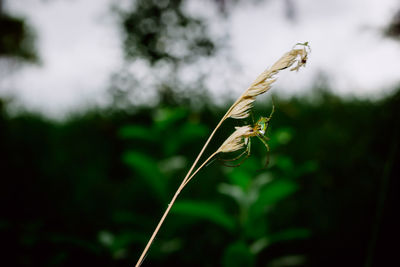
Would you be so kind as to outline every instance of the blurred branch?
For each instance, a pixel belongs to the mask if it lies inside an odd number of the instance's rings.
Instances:
[[[127,59],[143,58],[153,64],[161,60],[167,60],[171,63],[177,64],[181,61],[192,61],[201,56],[207,56],[212,55],[215,49],[215,45],[208,34],[206,26],[204,21],[198,18],[193,17],[186,13],[183,7],[186,2],[182,0],[160,1],[155,1],[137,0],[130,11],[117,10],[118,14],[121,18],[121,24],[125,36],[124,45],[125,54]]]
[[[400,39],[400,10],[398,10],[393,17],[388,27],[387,27],[385,31],[385,35],[392,38]]]
[[[20,59],[31,62],[36,62],[38,59],[34,46],[34,37],[31,31],[23,19],[10,16],[0,12],[0,57],[11,57]]]

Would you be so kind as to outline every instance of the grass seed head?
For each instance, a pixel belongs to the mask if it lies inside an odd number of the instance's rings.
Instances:
[[[245,146],[246,142],[245,143],[246,138],[252,134],[253,130],[249,125],[244,126],[240,127],[235,127],[236,130],[229,136],[217,151],[218,154],[218,152],[222,152],[224,153],[237,151]]]
[[[292,71],[296,70],[297,71],[306,64],[308,56],[310,49],[308,42],[296,44],[292,50],[286,53],[274,64],[268,69],[259,75],[253,83],[232,106],[228,112],[226,118],[242,119],[249,116],[249,112],[253,106],[253,103],[258,95],[262,94],[268,91],[276,80],[277,79],[273,77],[280,71],[290,67],[297,62],[296,66],[290,69]],[[300,48],[296,47],[300,46]]]

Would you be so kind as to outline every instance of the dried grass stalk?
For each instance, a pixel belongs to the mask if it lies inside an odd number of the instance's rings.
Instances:
[[[280,71],[290,67],[296,62],[298,62],[296,66],[290,69],[291,71],[296,70],[296,71],[306,63],[309,49],[308,43],[296,44],[303,47],[300,49],[293,49],[285,54],[270,68],[263,72],[253,83],[235,102],[229,109],[211,133],[203,147],[180,185],[174,195],[148,242],[135,266],[137,267],[141,265],[148,250],[175,201],[182,190],[187,184],[197,173],[201,169],[218,153],[234,152],[244,147],[247,139],[252,132],[252,128],[249,126],[236,127],[235,132],[231,134],[219,148],[213,153],[195,170],[194,169],[216,131],[227,118],[242,119],[248,117],[250,111],[257,96],[266,92],[270,89],[271,84],[277,79],[273,77]]]

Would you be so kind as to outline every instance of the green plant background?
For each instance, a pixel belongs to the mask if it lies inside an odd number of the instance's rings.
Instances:
[[[271,150],[269,167],[261,170],[266,158],[265,146],[254,141],[250,158],[238,168],[224,167],[216,161],[202,170],[183,191],[151,248],[144,266],[264,266],[335,266],[345,260],[353,266],[362,266],[371,253],[375,256],[379,239],[374,241],[374,230],[382,219],[379,199],[388,197],[387,183],[395,176],[394,166],[397,150],[399,102],[398,94],[378,102],[341,99],[329,93],[320,91],[318,100],[311,101],[306,98],[275,99],[276,112],[272,120],[269,132]],[[225,109],[206,108],[196,111],[181,107],[164,106],[154,109],[143,109],[130,113],[112,110],[97,110],[74,116],[64,122],[53,122],[28,113],[10,117],[5,111],[3,103],[0,118],[0,136],[2,175],[0,191],[1,209],[0,231],[7,253],[4,259],[24,265],[57,266],[85,265],[118,266],[132,265],[138,257],[162,213],[211,130]],[[212,152],[232,131],[230,123],[219,131],[207,152]],[[269,113],[270,106],[259,105],[256,109]],[[390,212],[390,201],[382,209]]]

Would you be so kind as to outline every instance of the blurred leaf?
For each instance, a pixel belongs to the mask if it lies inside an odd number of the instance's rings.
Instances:
[[[304,266],[309,266],[307,265],[306,264],[306,255],[296,254],[294,255],[286,255],[275,258],[270,262],[268,266],[271,267],[286,267],[291,266],[289,267]],[[323,264],[321,265],[326,265],[324,264]]]
[[[225,184],[227,183],[222,183],[218,185],[218,188],[217,188],[220,193],[229,196],[237,202],[239,206],[245,205],[246,197],[241,187],[235,185]]]
[[[294,229],[289,229],[276,233],[270,235],[269,239],[271,243],[273,242],[277,242],[289,240],[300,239],[306,239],[310,237],[311,236],[311,232],[309,229],[301,228],[292,228]]]
[[[253,190],[257,192],[259,192],[261,188],[265,187],[267,184],[272,182],[273,181],[273,177],[271,173],[269,172],[263,172],[265,173],[261,173],[253,178],[251,185],[251,190]]]
[[[311,160],[307,161],[300,166],[299,167],[299,173],[302,174],[311,173],[316,171],[317,169],[318,171],[318,162],[314,160]]]
[[[259,253],[259,252],[273,243],[291,240],[306,239],[311,236],[311,231],[307,229],[303,228],[294,228],[288,229],[275,233],[268,233],[265,226],[264,228],[261,227],[263,223],[259,220],[255,222],[251,222],[251,224],[246,225],[245,232],[247,238],[255,239],[256,241],[250,246],[250,250],[255,254]]]
[[[288,180],[284,180],[280,179],[282,180],[277,180],[271,183],[260,191],[259,202],[263,203],[265,205],[270,205],[274,204],[284,198],[285,198],[297,190],[297,185],[293,182]]]
[[[229,231],[233,231],[235,227],[235,219],[229,215],[225,213],[222,208],[213,203],[209,203],[193,201],[186,200],[184,201],[180,201],[175,203],[174,207],[172,208],[171,212],[179,214],[186,216],[191,216],[210,221],[221,226]]]
[[[268,207],[275,204],[293,193],[297,190],[298,186],[294,182],[287,180],[280,179],[273,182],[264,187],[261,191],[259,197],[253,207],[252,207],[256,214],[260,214],[264,212]]]
[[[266,237],[262,237],[257,240],[250,246],[250,250],[253,254],[257,254],[261,251],[266,247],[268,246],[269,242],[268,238]],[[259,236],[261,236],[260,234]]]
[[[185,167],[187,163],[187,159],[183,156],[173,156],[168,158],[167,158],[159,162],[160,169],[161,169],[163,173],[168,172],[169,172],[181,169]]]
[[[268,234],[269,228],[269,222],[262,216],[256,216],[253,214],[249,213],[246,221],[244,221],[243,230],[243,234],[247,239],[254,240],[258,239]]]
[[[158,133],[146,127],[139,125],[126,125],[119,129],[118,134],[119,137],[127,139],[127,138],[134,139],[140,139],[148,141],[156,141],[158,138]]]
[[[289,171],[293,169],[294,167],[294,166],[293,162],[291,158],[286,156],[280,155],[280,156],[276,158],[276,166],[280,169],[285,171]]]
[[[103,231],[98,232],[97,238],[99,243],[105,247],[109,249],[114,259],[120,259],[126,257],[127,248],[133,244],[142,244],[147,240],[148,236],[144,234],[131,231],[124,231],[118,234],[110,233],[112,232],[105,230],[101,230]]]
[[[255,261],[255,257],[254,256],[250,251],[249,246],[248,248],[247,244],[242,241],[238,241],[228,246],[225,250],[222,261],[222,266],[227,267],[240,267],[245,266],[247,267],[254,266]]]
[[[103,245],[108,247],[113,245],[114,241],[115,241],[115,237],[111,232],[103,230],[98,233],[98,241]]]
[[[272,138],[271,139],[278,141],[276,142],[280,144],[285,144],[289,143],[292,139],[294,134],[294,130],[292,128],[286,127],[284,128],[279,128],[279,129],[274,131],[274,134]]]
[[[175,238],[170,240],[166,240],[161,244],[160,245],[160,251],[167,254],[170,253],[180,250],[182,247],[182,240],[177,238]]]
[[[209,130],[208,127],[202,124],[190,122],[189,122],[182,126],[180,133],[183,138],[184,136],[184,140],[187,141],[195,140],[206,136]]]
[[[123,154],[123,163],[127,164],[143,178],[145,179],[149,186],[154,192],[156,196],[162,199],[165,199],[167,191],[166,182],[159,169],[156,161],[147,155],[136,151],[129,151]]]
[[[205,138],[208,132],[208,128],[204,125],[196,123],[187,122],[182,126],[174,130],[174,138],[170,138],[168,141],[164,143],[165,147],[165,153],[168,155],[172,155],[177,153],[181,147],[190,142]]]
[[[246,191],[251,183],[252,177],[251,173],[243,169],[238,168],[228,174],[229,181],[233,184],[238,186],[244,191]]]
[[[169,130],[173,130],[173,134],[174,133],[178,132],[170,126],[174,125],[173,124],[182,119],[187,117],[187,110],[182,108],[165,108],[157,110],[157,111],[154,117],[155,128],[159,131],[162,131],[170,127],[172,128]]]

